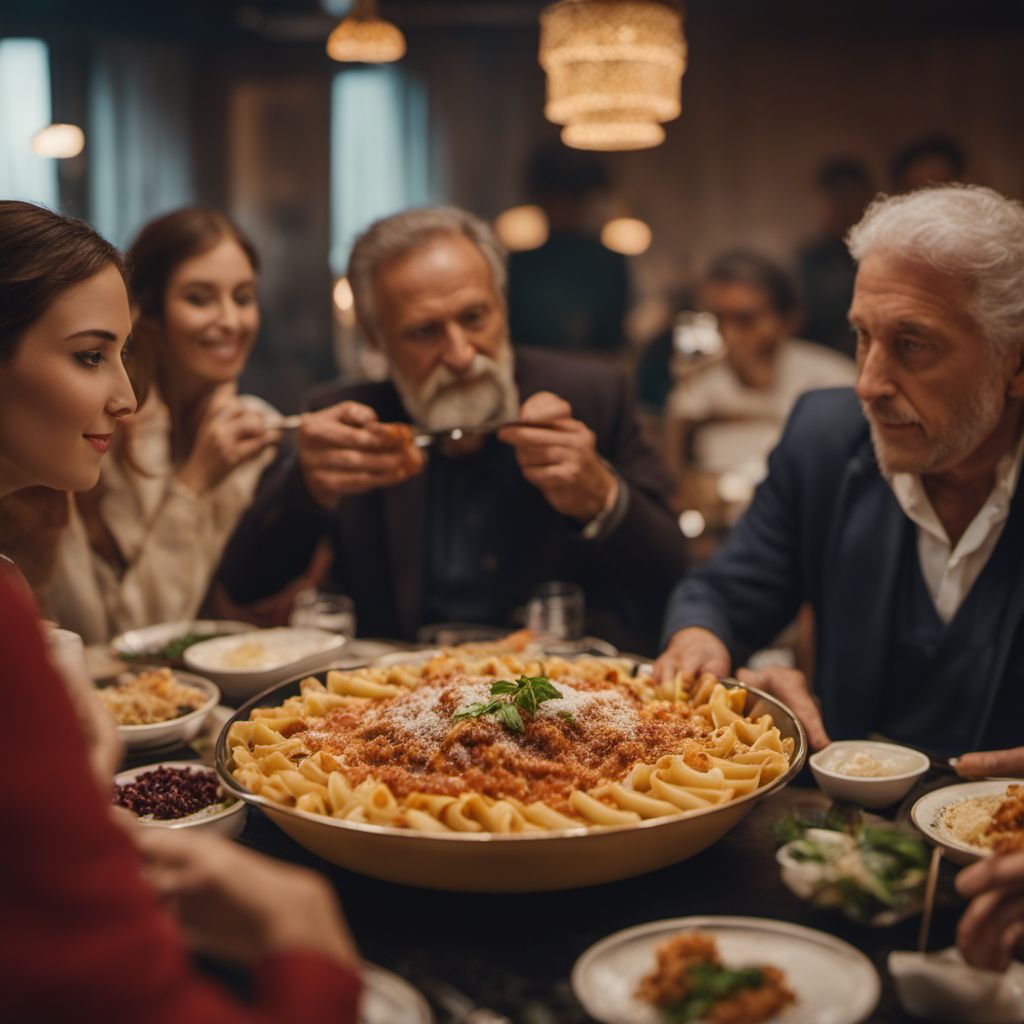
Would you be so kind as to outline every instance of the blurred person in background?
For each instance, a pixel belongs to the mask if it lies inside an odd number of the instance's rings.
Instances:
[[[857,388],[812,392],[798,402],[750,507],[713,560],[679,583],[667,610],[665,652],[654,669],[659,677],[693,669],[727,674],[773,637],[805,600],[813,606],[816,620],[815,686],[820,712],[804,675],[790,670],[740,671],[740,677],[784,699],[802,719],[815,749],[835,738],[861,738],[874,732],[942,755],[1021,746],[1024,717],[1024,574],[1024,488],[1020,483],[1024,435],[1024,207],[984,187],[943,186],[875,200],[847,240],[859,266],[849,318],[857,336]]]
[[[797,254],[798,282],[804,312],[801,336],[853,357],[855,342],[847,317],[856,273],[856,265],[844,241],[847,232],[861,217],[874,192],[871,176],[863,162],[854,158],[843,157],[831,160],[821,167],[816,177],[817,190],[820,200],[821,218],[818,236]]]
[[[890,163],[890,176],[894,192],[905,192],[932,185],[963,182],[966,169],[966,158],[963,148],[954,140],[946,136],[937,134],[927,136],[912,142],[895,154]]]
[[[110,796],[111,776],[119,754],[116,731],[90,688],[58,673],[48,656],[42,625],[13,564],[0,558],[0,643],[4,710],[17,724],[0,747],[0,809],[9,841],[0,849],[0,933],[5,939],[0,974],[6,1018],[21,1021],[51,1021],[71,1017],[86,1024],[224,1024],[339,1021],[354,1024],[359,993],[358,958],[328,884],[310,872],[274,863],[222,839],[114,823]],[[131,321],[121,255],[89,227],[32,204],[0,201],[0,498],[33,486],[61,492],[94,487],[105,452],[137,402],[123,362]],[[255,1001],[245,1006],[199,975],[191,963],[192,950],[246,964],[254,970]]]
[[[248,503],[279,439],[275,410],[257,397],[237,395],[237,380],[255,343],[259,327],[258,256],[246,236],[219,211],[188,207],[160,217],[142,229],[129,253],[134,345],[153,370],[149,396],[104,464],[99,485],[76,499],[45,600],[49,613],[62,625],[82,635],[87,643],[103,642],[121,631],[162,622],[196,617],[227,539]]]
[[[320,537],[330,538],[334,560],[328,574],[332,588],[352,595],[363,635],[414,639],[418,628],[428,623],[459,622],[513,627],[513,615],[542,581],[563,580],[583,586],[592,631],[631,650],[649,650],[658,643],[653,627],[674,578],[685,567],[683,540],[668,504],[666,475],[642,436],[626,376],[601,362],[574,360],[558,353],[511,347],[506,316],[504,252],[490,228],[471,214],[451,207],[408,211],[378,222],[358,239],[348,269],[361,328],[389,359],[390,381],[352,386],[329,384],[313,394],[298,434],[297,450],[283,452],[228,546],[219,577],[234,600],[253,601],[284,586],[303,569]],[[411,423],[418,432],[515,422],[500,429],[416,448]]]
[[[607,168],[600,157],[552,142],[538,148],[528,167],[528,190],[531,200],[539,205],[548,219],[549,233],[545,243],[534,249],[511,253],[508,262],[508,312],[511,335],[517,344],[565,350],[605,353],[622,351],[626,344],[624,322],[631,298],[627,257],[604,246],[595,235],[593,224],[596,209],[611,185]]]
[[[768,454],[780,437],[785,421],[798,397],[810,389],[853,384],[856,373],[852,359],[792,336],[800,315],[794,285],[784,270],[761,255],[747,251],[732,251],[715,258],[704,277],[699,294],[701,308],[714,316],[721,339],[720,353],[677,365],[677,380],[666,404],[666,448],[672,465],[683,473],[696,472],[718,477],[725,473],[741,473],[752,485],[763,477]]]

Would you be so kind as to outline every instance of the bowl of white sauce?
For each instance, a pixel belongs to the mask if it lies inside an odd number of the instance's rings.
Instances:
[[[855,803],[868,808],[882,808],[891,805],[907,794],[917,780],[928,770],[930,763],[926,755],[911,748],[881,741],[861,740],[836,741],[809,758],[812,773],[820,788],[834,799]]]

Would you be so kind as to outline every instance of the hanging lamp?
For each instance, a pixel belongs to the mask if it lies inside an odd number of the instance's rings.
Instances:
[[[333,30],[327,40],[326,51],[332,59],[342,62],[385,63],[399,60],[406,53],[406,41],[400,29],[392,23],[378,17],[376,0],[355,0],[351,12]]]
[[[654,147],[664,141],[663,123],[679,116],[681,108],[681,79],[686,67],[687,46],[683,32],[681,9],[671,0],[562,0],[546,8],[541,15],[540,62],[547,75],[546,118],[562,126],[562,140],[569,147],[594,150],[631,150]]]

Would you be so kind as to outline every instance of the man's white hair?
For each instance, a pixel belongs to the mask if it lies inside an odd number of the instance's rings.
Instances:
[[[440,236],[464,236],[475,245],[488,264],[500,302],[504,305],[507,274],[507,253],[495,233],[486,222],[465,210],[452,206],[411,209],[376,221],[357,238],[350,256],[347,274],[359,322],[371,337],[376,337],[378,328],[373,279],[379,267],[406,254]]]
[[[1001,353],[1024,343],[1024,206],[986,187],[956,184],[926,188],[893,197],[880,196],[871,203],[860,221],[849,231],[846,241],[853,258],[860,262],[869,254],[882,253],[913,260],[967,281],[972,291],[968,311],[986,337]]]

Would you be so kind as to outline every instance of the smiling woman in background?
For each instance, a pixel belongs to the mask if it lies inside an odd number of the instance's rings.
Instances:
[[[17,725],[0,745],[0,817],[10,840],[0,846],[0,934],[6,938],[0,974],[6,1020],[52,1021],[70,1015],[87,1024],[163,1024],[174,1021],[224,1023],[354,1021],[359,987],[356,954],[327,882],[310,872],[270,861],[216,836],[181,836],[159,829],[115,825],[111,814],[109,758],[104,772],[88,748],[104,742],[102,730],[87,739],[62,680],[49,660],[38,616],[8,559],[0,559],[0,686],[5,714]],[[60,491],[92,488],[120,422],[137,404],[122,360],[131,322],[120,254],[86,225],[24,202],[0,202],[0,498],[35,485]],[[184,934],[196,949],[253,966],[256,996],[251,1008],[236,1002],[193,970]],[[182,930],[159,901],[158,893],[173,907]],[[145,858],[148,881],[130,835]]]
[[[122,630],[197,615],[225,542],[249,502],[279,434],[269,426],[277,416],[275,410],[257,397],[237,395],[237,381],[252,349],[259,327],[257,287],[258,258],[249,240],[222,213],[190,207],[153,220],[141,231],[129,254],[130,288],[134,304],[134,338],[141,358],[153,366],[153,386],[143,407],[126,426],[125,437],[104,465],[100,485],[78,499],[62,544],[45,604],[55,619],[91,642],[103,642]]]

